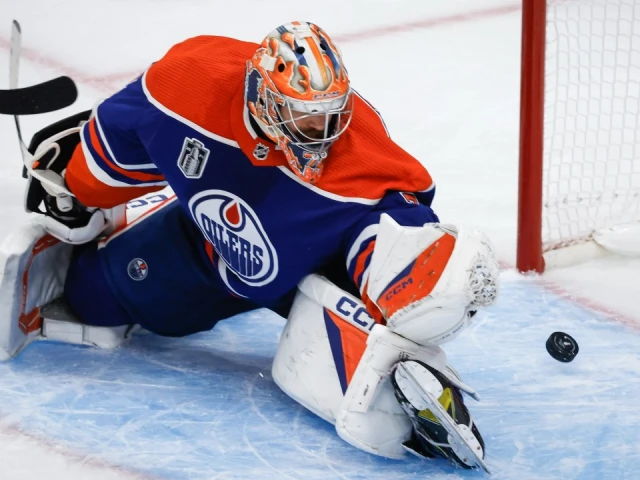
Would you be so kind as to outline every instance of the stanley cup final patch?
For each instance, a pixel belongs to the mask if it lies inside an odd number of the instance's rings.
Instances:
[[[181,152],[178,161],[178,165],[183,174],[188,178],[192,178],[196,179],[201,177],[210,153],[210,150],[206,148],[202,142],[194,138],[185,138]]]

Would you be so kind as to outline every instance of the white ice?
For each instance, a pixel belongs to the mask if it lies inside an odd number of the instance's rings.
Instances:
[[[471,329],[446,348],[455,367],[482,395],[481,403],[469,403],[487,443],[487,461],[497,479],[636,479],[640,470],[640,358],[640,316],[634,300],[640,296],[640,260],[615,257],[546,273],[542,278],[524,278],[509,269],[515,258],[519,107],[520,2],[491,0],[366,0],[306,2],[244,0],[236,2],[208,1],[22,0],[0,2],[0,88],[7,88],[10,21],[16,17],[23,25],[25,51],[19,84],[28,85],[67,73],[79,82],[80,101],[63,112],[21,119],[26,138],[49,122],[93,105],[95,101],[119,88],[178,41],[199,34],[221,34],[257,41],[273,27],[292,19],[314,20],[339,40],[355,87],[381,111],[394,139],[426,164],[439,186],[434,206],[443,221],[480,227],[490,235],[505,266],[502,295],[497,305],[478,318]],[[356,451],[337,438],[331,427],[288,399],[270,380],[270,364],[284,320],[262,311],[224,322],[212,332],[181,339],[140,336],[126,346],[110,352],[46,343],[33,344],[15,362],[0,365],[0,480],[143,479],[338,479],[481,478],[481,473],[456,470],[442,462],[388,461]],[[19,153],[12,118],[0,116],[0,239],[23,220]],[[573,334],[582,349],[574,362],[565,365],[550,359],[543,346],[548,335],[557,329]]]

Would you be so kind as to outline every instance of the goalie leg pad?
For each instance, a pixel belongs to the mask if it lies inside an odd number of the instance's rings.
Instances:
[[[32,222],[21,227],[6,238],[0,248],[0,266],[2,273],[2,279],[0,285],[0,360],[7,360],[14,357],[33,340],[40,336],[42,322],[40,307],[61,296],[73,246],[65,244],[46,234],[45,228],[37,222]]]
[[[498,294],[499,280],[498,266],[491,244],[483,233],[435,224],[427,224],[419,228],[409,228],[398,225],[391,217],[383,213],[371,262],[367,294],[378,306],[391,330],[420,344],[433,343],[439,344],[452,340],[468,325],[476,310],[494,302]]]
[[[374,323],[359,299],[341,290],[324,277],[310,275],[301,281],[280,340],[272,368],[273,379],[282,390],[295,400],[322,418],[333,423],[356,366],[366,348],[367,332]]]
[[[325,278],[311,274],[301,282],[278,347],[271,373],[276,384],[293,399],[324,419],[334,424],[340,437],[349,443],[365,451],[390,458],[404,458],[406,453],[401,444],[411,437],[412,424],[396,399],[389,377],[390,368],[401,359],[412,358],[419,359],[439,369],[445,369],[446,359],[444,351],[436,346],[420,346],[395,334],[382,325],[375,324],[361,300],[343,291]]]
[[[52,340],[75,344],[97,346],[103,348],[112,348],[121,344],[131,333],[131,325],[113,326],[94,326],[80,323],[61,302],[74,247],[59,241],[46,233],[46,229],[38,219],[21,227],[7,237],[0,248],[0,267],[2,274],[0,284],[0,361],[10,360],[16,356],[33,340]]]
[[[446,353],[436,345],[425,346],[419,345],[396,334],[383,325],[375,325],[367,340],[367,347],[358,365],[351,382],[342,402],[337,416],[336,429],[340,437],[349,443],[363,450],[389,458],[401,459],[407,455],[403,445],[412,436],[412,424],[395,397],[395,393],[389,374],[395,364],[405,359],[418,359],[438,370],[446,370]]]

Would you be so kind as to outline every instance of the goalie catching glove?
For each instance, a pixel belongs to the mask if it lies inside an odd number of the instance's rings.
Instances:
[[[26,211],[45,215],[43,225],[51,235],[66,243],[75,244],[87,243],[102,234],[110,224],[104,211],[81,204],[67,188],[64,179],[66,167],[79,140],[79,125],[88,119],[90,112],[86,111],[78,114],[51,125],[35,134],[28,150],[33,156],[27,169],[28,177],[25,198],[25,207]]]
[[[421,227],[404,227],[395,222],[389,215],[382,214],[366,281],[362,282],[362,296],[371,313],[378,310],[389,328],[396,333],[419,344],[444,343],[453,339],[468,325],[478,309],[493,303],[497,297],[499,286],[499,273],[497,261],[490,242],[483,233],[441,224],[426,224]]]

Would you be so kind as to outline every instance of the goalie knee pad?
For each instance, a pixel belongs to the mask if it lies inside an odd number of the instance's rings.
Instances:
[[[366,293],[381,311],[390,329],[399,334],[418,343],[443,343],[452,339],[466,327],[477,309],[492,304],[498,294],[499,280],[498,266],[491,244],[483,233],[434,224],[428,224],[418,228],[403,227],[383,213],[371,261],[369,277]]]

